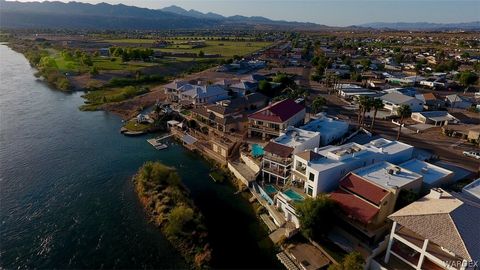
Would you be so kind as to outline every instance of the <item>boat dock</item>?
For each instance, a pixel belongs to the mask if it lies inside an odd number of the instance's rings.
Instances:
[[[151,144],[155,149],[160,150],[164,149],[168,147],[167,145],[162,143],[163,140],[172,136],[174,135],[172,134],[168,134],[168,135],[158,138],[159,137],[155,138],[147,139],[147,142]]]

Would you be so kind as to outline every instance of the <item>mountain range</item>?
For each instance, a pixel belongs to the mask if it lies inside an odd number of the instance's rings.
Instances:
[[[404,22],[394,22],[396,23],[378,22],[370,23],[359,25],[361,27],[380,29],[406,30],[480,30],[480,21],[473,21],[475,22],[455,23],[439,23],[417,22],[410,23]]]
[[[74,2],[45,1],[41,2],[24,2],[0,0],[0,28],[27,28],[36,29],[40,28],[59,29],[84,29],[107,30],[156,30],[191,29],[250,29],[273,30],[308,30],[313,31],[379,29],[408,30],[480,30],[480,22],[448,24],[418,23],[375,23],[346,27],[335,27],[306,22],[295,22],[269,19],[264,17],[256,16],[249,17],[240,15],[230,16],[225,16],[211,12],[203,13],[196,10],[186,10],[175,5],[159,9],[151,9],[125,5],[121,4],[113,5],[105,3],[93,4]]]
[[[150,30],[189,29],[211,29],[220,28],[233,29],[240,28],[253,29],[257,28],[264,29],[281,29],[286,30],[309,29],[327,28],[329,27],[311,23],[292,22],[271,20],[263,17],[232,16],[228,17],[213,13],[203,13],[193,10],[188,11],[176,6],[172,6],[159,10],[129,6],[121,4],[113,5],[105,3],[92,4],[77,2],[70,2],[66,3],[57,1],[31,2],[24,2],[0,0],[0,24],[2,28],[39,28],[62,29],[87,29]]]

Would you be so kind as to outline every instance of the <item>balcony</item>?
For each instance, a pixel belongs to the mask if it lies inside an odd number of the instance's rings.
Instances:
[[[302,166],[296,166],[295,170],[300,173],[304,175],[305,175],[306,171],[306,167]]]
[[[288,165],[292,163],[292,158],[283,158],[266,153],[263,158],[264,158],[264,160],[275,162],[284,165]]]
[[[280,129],[278,128],[273,128],[265,126],[256,125],[252,124],[250,124],[249,128],[254,131],[265,132],[269,132],[278,134],[280,133]]]
[[[273,174],[274,174],[278,176],[283,178],[287,178],[289,175],[289,170],[281,168],[275,168],[267,167],[263,167],[262,169],[267,172]]]

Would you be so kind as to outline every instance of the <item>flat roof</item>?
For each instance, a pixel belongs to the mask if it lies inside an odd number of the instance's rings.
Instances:
[[[414,148],[414,147],[408,144],[400,142],[401,141],[391,141],[384,138],[380,138],[373,140],[366,144],[365,145],[365,146],[370,147],[381,150],[383,153],[390,154],[394,154],[400,152],[401,152],[407,149]]]
[[[323,136],[334,135],[340,133],[346,132],[348,129],[349,124],[343,121],[335,120],[329,117],[322,116],[321,118],[317,119],[315,119],[311,121],[305,125],[300,127],[301,129],[309,131],[319,132]]]
[[[360,168],[351,172],[371,182],[375,183],[380,186],[387,189],[391,189],[394,187],[398,187],[400,188],[411,183],[416,180],[422,178],[422,175],[416,173],[387,162],[383,161],[384,162],[378,162],[366,167]],[[390,174],[389,171],[394,171]]]
[[[417,159],[411,159],[399,165],[401,167],[421,175],[423,176],[423,182],[430,184],[434,184],[438,181],[448,176],[453,174],[453,172],[449,170],[443,168]]]
[[[475,197],[479,199],[480,199],[480,178],[477,179],[463,188],[462,191],[462,192],[466,192]]]
[[[286,131],[280,136],[273,140],[277,143],[288,146],[294,148],[306,142],[319,135],[320,133],[318,132],[310,131],[302,129],[290,127],[288,127]]]
[[[352,161],[353,160],[363,160],[373,155],[384,154],[388,154],[390,155],[398,153],[408,149],[413,149],[413,146],[397,141],[392,141],[382,138],[380,138],[363,145],[355,143],[350,143],[338,146],[331,145],[318,149],[317,153],[324,157],[310,161],[309,167],[317,171],[321,171],[341,165]]]

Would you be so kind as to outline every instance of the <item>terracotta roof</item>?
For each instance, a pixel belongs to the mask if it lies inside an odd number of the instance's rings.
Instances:
[[[305,109],[305,107],[301,105],[290,99],[286,99],[281,101],[274,103],[250,115],[249,114],[249,118],[260,120],[270,121],[271,122],[282,123],[289,119],[299,112]]]
[[[437,99],[435,95],[432,93],[425,93],[423,94],[424,100],[435,100]]]
[[[374,204],[379,205],[383,199],[388,193],[388,191],[350,172],[340,183],[341,187],[364,198]]]
[[[339,189],[331,193],[330,198],[337,202],[346,215],[350,218],[357,220],[366,224],[370,222],[375,216],[379,212],[378,208],[361,199],[354,195],[344,190]]]
[[[280,144],[274,142],[270,142],[264,147],[264,151],[270,153],[274,154],[283,158],[286,158],[290,156],[294,149],[290,147]]]
[[[296,154],[299,157],[307,161],[316,160],[322,158],[323,156],[311,150],[309,150]]]

